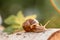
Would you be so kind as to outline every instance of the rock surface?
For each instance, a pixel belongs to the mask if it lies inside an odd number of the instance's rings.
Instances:
[[[27,33],[28,32],[20,32],[9,35],[8,35],[5,33],[0,32],[0,40],[46,40],[55,32],[59,30],[60,29],[49,29],[45,31],[40,33],[35,33],[31,32]]]

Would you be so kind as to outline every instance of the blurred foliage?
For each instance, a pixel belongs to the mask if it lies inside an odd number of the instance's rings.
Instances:
[[[16,15],[19,10],[22,10],[25,17],[28,13],[28,15],[32,14],[36,14],[37,16],[37,20],[44,25],[47,21],[51,19],[52,17],[53,19],[51,21],[46,27],[52,28],[50,27],[56,28],[54,27],[59,28],[60,26],[60,20],[59,22],[60,18],[60,15],[52,5],[50,0],[0,0],[0,12],[3,18],[3,20],[4,20],[11,15]],[[3,25],[6,26],[6,25],[3,21]],[[32,11],[31,12],[31,10],[32,10]],[[29,14],[29,12],[30,12],[30,13]],[[55,18],[53,18],[53,17],[54,17]],[[12,21],[13,21],[13,20],[12,19]]]

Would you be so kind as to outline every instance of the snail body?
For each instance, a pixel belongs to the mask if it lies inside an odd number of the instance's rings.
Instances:
[[[39,22],[35,19],[30,19],[26,20],[23,24],[23,29],[27,32],[41,32],[45,30],[45,28],[44,27],[39,25]]]

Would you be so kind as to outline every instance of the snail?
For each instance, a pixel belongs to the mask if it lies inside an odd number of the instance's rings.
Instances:
[[[23,29],[27,32],[42,32],[46,30],[45,26],[50,22],[48,21],[43,27],[42,24],[40,26],[39,23],[36,19],[29,19],[27,20],[23,23]]]

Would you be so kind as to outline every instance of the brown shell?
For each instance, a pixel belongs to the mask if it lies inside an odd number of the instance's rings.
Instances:
[[[23,27],[26,32],[28,32],[32,31],[31,26],[33,24],[37,22],[32,19],[29,19],[27,20],[23,23]]]

